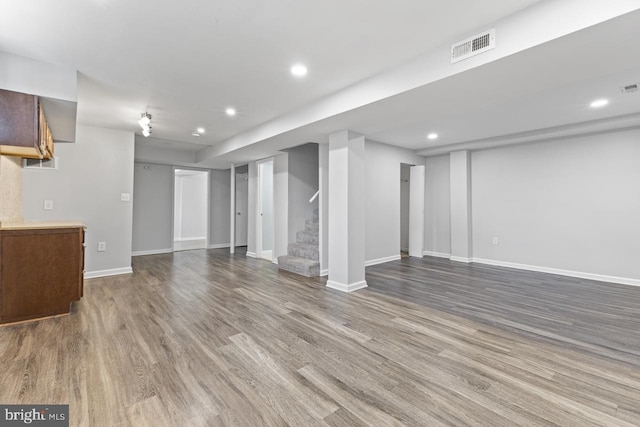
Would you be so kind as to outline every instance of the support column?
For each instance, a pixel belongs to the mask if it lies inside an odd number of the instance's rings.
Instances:
[[[235,239],[236,217],[236,207],[235,203],[236,187],[235,183],[236,179],[235,165],[232,165],[230,171],[230,235],[230,253],[233,254],[235,253]]]
[[[365,138],[347,130],[330,135],[329,141],[329,168],[328,239],[329,277],[326,286],[335,289],[346,292],[351,292],[366,287],[365,274],[365,184]]]
[[[470,152],[466,150],[453,152],[450,155],[450,201],[451,223],[451,260],[462,262],[471,262],[472,254],[472,235],[471,176],[471,165]]]

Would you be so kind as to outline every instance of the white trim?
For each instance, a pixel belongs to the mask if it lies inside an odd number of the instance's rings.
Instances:
[[[131,256],[139,256],[152,255],[161,254],[172,253],[174,249],[168,248],[166,249],[149,250],[143,251],[138,251],[132,252]]]
[[[638,279],[627,278],[590,273],[567,270],[547,267],[529,265],[516,263],[493,260],[477,258],[473,258],[473,262],[490,265],[538,272],[554,274],[585,279],[607,282],[635,286],[640,286],[640,280]]]
[[[260,259],[264,259],[269,261],[273,261],[272,252],[272,250],[263,250],[261,253]]]
[[[401,259],[401,255],[399,254],[387,257],[365,261],[365,267],[371,266],[388,262],[399,260]]]
[[[247,251],[246,254],[247,257],[253,258],[257,258],[256,253],[254,252]]]
[[[320,276],[323,277],[328,276],[329,272],[329,269],[325,269],[320,271]]]
[[[216,244],[210,245],[209,244],[208,249],[215,249],[228,248],[230,247],[230,243],[223,243],[221,244]]]
[[[459,257],[455,256],[451,256],[448,258],[452,261],[464,263],[469,263],[473,262],[473,258]]]
[[[88,272],[84,272],[84,278],[87,279],[112,276],[126,274],[131,274],[134,272],[130,266],[125,268],[121,268],[105,270],[94,271]]]
[[[198,237],[180,238],[174,239],[174,241],[180,241],[178,242],[189,241],[206,240],[206,236],[201,236],[203,237]]]
[[[328,279],[326,287],[344,292],[352,292],[368,287],[366,280],[349,284],[345,284],[329,280]]]
[[[451,258],[451,254],[447,253],[434,252],[430,251],[423,251],[423,255],[426,256],[442,258],[450,259]]]

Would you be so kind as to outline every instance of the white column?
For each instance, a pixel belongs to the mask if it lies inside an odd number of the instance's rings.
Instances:
[[[230,236],[230,253],[233,254],[235,253],[235,237],[236,215],[236,207],[235,203],[236,187],[235,183],[236,179],[235,165],[232,165],[230,172]]]
[[[273,262],[277,263],[277,257],[287,254],[288,236],[288,181],[289,175],[288,162],[288,152],[274,157],[274,197],[274,209],[273,213],[274,217],[274,232],[273,255]]]
[[[319,144],[319,231],[320,270],[320,276],[328,276],[328,218],[329,174],[329,144]]]
[[[335,289],[346,292],[351,292],[366,287],[365,272],[365,138],[346,130],[330,135],[329,141],[329,171],[328,238],[329,277],[326,286]]]
[[[472,255],[471,194],[471,164],[470,153],[466,150],[453,152],[450,155],[450,201],[451,223],[451,260],[462,262],[471,262]]]

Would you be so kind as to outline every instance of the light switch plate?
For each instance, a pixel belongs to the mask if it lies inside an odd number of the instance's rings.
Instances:
[[[44,210],[53,210],[53,200],[44,200],[43,207]]]
[[[130,200],[130,193],[121,193],[121,201],[125,202],[129,202]]]

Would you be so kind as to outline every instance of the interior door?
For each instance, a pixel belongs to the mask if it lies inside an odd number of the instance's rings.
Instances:
[[[425,165],[419,165],[410,167],[410,189],[409,212],[409,255],[415,257],[423,257],[424,237],[424,201],[425,179]]]
[[[258,163],[259,199],[259,214],[257,227],[257,237],[259,241],[257,245],[257,256],[265,259],[272,260],[274,232],[273,203],[273,160]]]
[[[235,216],[236,214],[235,223],[235,246],[247,246],[248,216],[248,176],[246,172],[236,174],[236,188],[235,201],[236,207]]]

